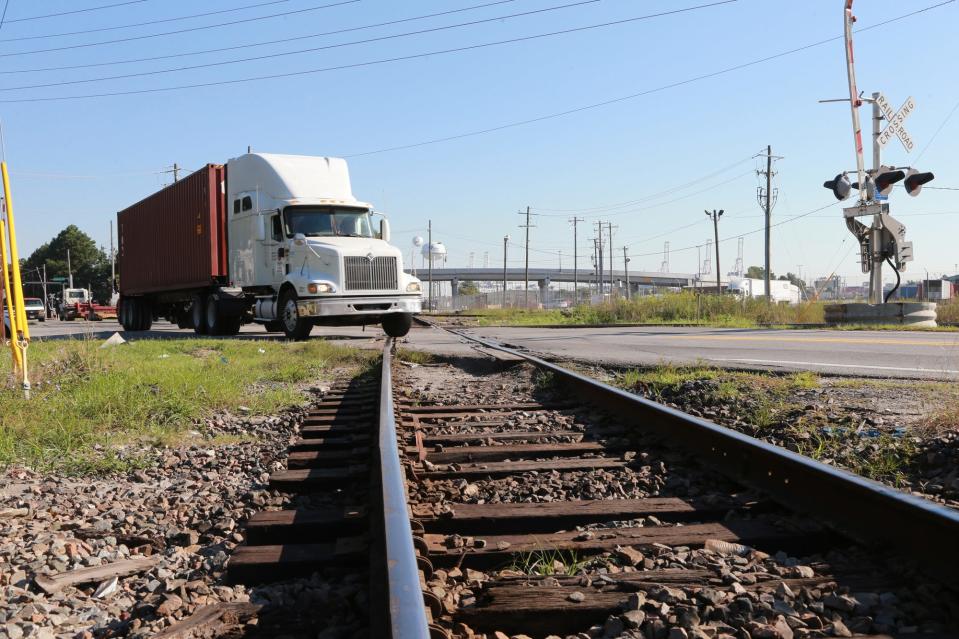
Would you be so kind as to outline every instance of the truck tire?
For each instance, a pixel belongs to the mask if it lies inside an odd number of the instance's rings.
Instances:
[[[382,322],[382,326],[384,331],[388,336],[396,338],[407,335],[412,325],[412,314],[408,313],[391,313],[383,317]]]
[[[291,289],[286,289],[281,293],[279,301],[279,309],[281,317],[281,322],[283,330],[287,338],[298,341],[302,341],[307,339],[312,329],[313,325],[310,320],[299,317],[298,310],[296,302],[297,298],[295,291]]]
[[[275,320],[271,321],[268,321],[264,323],[265,330],[268,332],[283,332],[283,323],[279,320]]]
[[[132,301],[128,298],[122,297],[119,301],[118,316],[119,322],[124,330],[128,332],[134,330],[131,311],[132,311]],[[63,320],[63,316],[61,314],[61,320]]]
[[[153,312],[152,305],[149,299],[145,298],[140,298],[137,300],[140,313],[139,330],[146,331],[151,329],[153,320]]]
[[[239,331],[242,320],[240,316],[230,316],[225,314],[223,306],[224,306],[216,295],[211,295],[206,299],[205,318],[207,334],[212,335],[236,335]]]
[[[180,310],[175,317],[175,323],[179,329],[192,329],[193,325],[192,316],[189,308],[184,310]]]
[[[192,297],[190,311],[192,322],[192,326],[196,334],[202,335],[207,333],[207,328],[205,318],[206,295],[197,294]]]

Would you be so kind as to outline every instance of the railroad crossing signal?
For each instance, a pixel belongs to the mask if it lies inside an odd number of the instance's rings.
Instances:
[[[915,108],[915,100],[910,96],[898,111],[894,112],[885,97],[880,93],[876,99],[876,103],[888,124],[878,137],[877,144],[883,149],[894,136],[898,137],[906,151],[910,153],[915,146],[912,140],[904,126],[904,122],[911,114]]]

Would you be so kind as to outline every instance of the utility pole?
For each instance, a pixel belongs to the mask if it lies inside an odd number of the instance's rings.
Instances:
[[[525,265],[524,304],[525,308],[529,309],[529,289],[528,285],[529,281],[529,229],[533,227],[530,223],[531,207],[527,206],[525,214],[526,218],[526,224],[519,227],[525,229]],[[521,216],[524,213],[520,212]]]
[[[627,253],[629,247],[623,246],[623,258],[625,279],[626,291],[626,297],[628,301],[631,297],[631,293],[629,279],[628,268],[628,264],[630,260]]]
[[[577,230],[578,222],[584,221],[584,219],[575,216],[568,220],[572,223],[574,230],[574,305],[578,299],[578,237]]]
[[[507,303],[507,259],[509,235],[505,235],[503,239],[503,293],[502,308],[506,309]]]
[[[174,182],[177,182],[179,177],[179,167],[177,163],[173,163],[173,170]]]
[[[599,274],[598,265],[598,247],[596,238],[593,238],[593,257],[592,261],[593,265],[593,283],[596,290],[596,294],[598,294],[598,272]]]
[[[613,226],[611,221],[607,223],[608,228],[609,242],[610,267],[609,271],[610,289],[610,295],[612,296],[614,288],[613,271]]]
[[[721,276],[719,251],[718,220],[723,215],[724,210],[717,211],[714,209],[711,214],[707,209],[706,213],[707,217],[711,217],[713,221],[716,253],[716,272],[717,294],[721,294]],[[769,290],[768,269],[768,264],[767,267],[767,278],[766,282],[767,291]],[[768,242],[767,244],[767,265],[768,263]],[[767,217],[767,234],[768,232],[768,215]]]
[[[427,247],[428,269],[428,282],[429,290],[428,301],[429,311],[432,312],[433,308],[433,290],[432,267],[432,251],[433,247],[432,240],[431,219],[428,222],[428,243]]]
[[[73,288],[74,284],[73,279],[70,254],[70,250],[68,247],[67,252],[68,278],[69,284],[69,288]]]
[[[766,188],[759,187],[758,192],[759,200],[764,212],[765,224],[765,268],[764,279],[765,295],[767,302],[770,300],[771,258],[771,211],[775,204],[777,192],[772,189],[772,178],[775,174],[772,169],[772,163],[774,159],[782,159],[782,156],[772,156],[771,145],[767,145],[766,160],[766,171],[757,171],[758,175],[765,176]]]
[[[598,295],[602,296],[604,293],[605,284],[604,277],[604,252],[603,254],[604,237],[603,228],[604,222],[600,221],[596,223],[597,225],[597,237],[596,241],[598,260],[597,280],[598,284]]]
[[[43,267],[43,275],[42,277],[43,285],[44,305],[45,315],[48,319],[50,317],[49,312],[49,303],[47,283],[47,275],[46,262],[44,262]]]

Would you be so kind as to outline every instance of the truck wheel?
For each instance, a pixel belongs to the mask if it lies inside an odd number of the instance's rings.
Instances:
[[[201,294],[197,294],[193,296],[190,310],[192,321],[192,326],[196,334],[201,335],[206,334],[207,328],[205,318],[205,296]]]
[[[128,299],[121,297],[118,303],[118,320],[124,331],[130,331],[129,308],[130,304]]]
[[[296,292],[291,289],[287,289],[280,295],[279,306],[283,330],[287,337],[294,340],[301,341],[307,339],[312,329],[312,323],[309,319],[300,318],[298,313]]]
[[[152,306],[149,300],[145,298],[139,298],[137,301],[137,307],[139,311],[139,315],[138,330],[144,331],[151,330],[153,318],[152,311]]]
[[[267,332],[283,332],[283,325],[282,321],[278,320],[274,320],[265,322],[264,327]]]
[[[215,295],[210,295],[206,301],[205,315],[206,329],[207,333],[211,335],[234,335],[238,333],[242,318],[228,316],[223,313],[223,305]]]
[[[383,331],[389,336],[395,338],[407,335],[412,325],[412,314],[406,313],[392,313],[383,317],[382,322]]]
[[[175,323],[179,329],[186,329],[193,328],[192,316],[189,309],[184,310],[180,310],[175,317]]]

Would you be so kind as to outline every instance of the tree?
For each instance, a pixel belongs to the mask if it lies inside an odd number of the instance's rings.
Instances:
[[[44,264],[46,264],[48,282],[55,277],[62,277],[68,282],[67,251],[70,250],[70,261],[75,287],[82,288],[91,287],[94,298],[101,302],[109,302],[112,295],[110,276],[110,261],[104,250],[96,245],[93,239],[74,225],[69,225],[50,241],[37,248],[21,265],[25,281],[40,281],[38,273],[42,274]]]
[[[764,267],[758,266],[749,266],[746,271],[745,276],[751,279],[764,279],[765,273]]]
[[[460,283],[458,291],[460,295],[470,296],[479,294],[479,290],[476,284],[472,281],[465,281]]]
[[[797,275],[789,271],[785,276],[780,276],[779,280],[787,280],[791,283],[797,286],[801,291],[805,290],[806,285]]]

